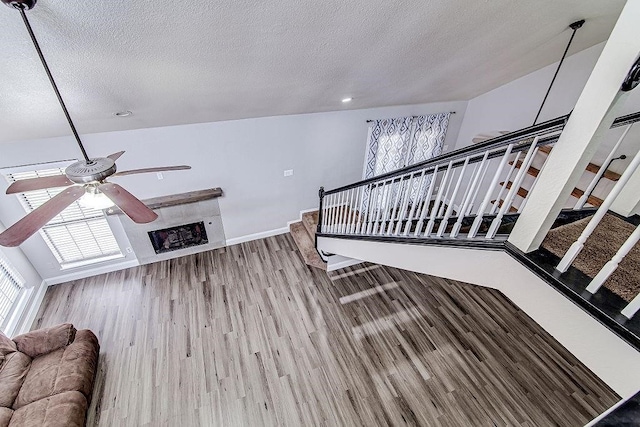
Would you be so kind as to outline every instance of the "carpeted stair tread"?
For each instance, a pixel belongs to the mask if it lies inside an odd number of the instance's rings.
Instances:
[[[290,224],[290,232],[306,264],[310,265],[319,269],[326,270],[326,264],[320,257],[315,248],[315,243],[313,238],[309,234],[302,221]]]
[[[302,222],[310,236],[315,236],[316,231],[319,217],[318,214],[318,210],[310,212],[305,212],[302,216]]]
[[[611,214],[606,214],[603,219],[585,244],[583,249],[576,259],[572,266],[576,268],[592,278],[598,273],[605,263],[609,261],[635,229],[633,225]],[[620,264],[615,272],[609,277],[604,286],[627,301],[631,301],[640,291],[640,245],[636,245]],[[554,229],[550,231],[543,242],[542,247],[560,257],[564,255],[573,242],[577,240],[592,217],[588,217],[583,219]]]

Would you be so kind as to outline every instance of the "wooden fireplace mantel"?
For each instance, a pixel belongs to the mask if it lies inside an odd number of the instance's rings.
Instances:
[[[198,202],[223,196],[223,192],[220,187],[208,189],[195,191],[159,197],[143,200],[144,204],[151,209],[158,209],[173,206]],[[104,210],[107,215],[123,214],[123,212],[115,206]]]

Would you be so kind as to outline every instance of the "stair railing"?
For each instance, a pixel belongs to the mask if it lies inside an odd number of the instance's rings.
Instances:
[[[587,240],[591,235],[609,210],[621,192],[632,176],[640,166],[640,153],[637,153],[622,175],[589,222],[579,237],[570,247],[556,268],[559,272],[563,273],[567,271],[581,252]],[[617,268],[619,264],[640,239],[640,226],[638,226],[616,253],[611,260],[606,263],[595,277],[591,281],[585,290],[593,294],[598,291],[605,282]],[[640,293],[620,312],[626,317],[630,319],[640,308]]]
[[[515,212],[525,200],[518,192],[539,147],[555,143],[566,123],[568,115],[547,122],[507,134],[382,175],[328,191],[321,188],[318,232],[324,235],[422,239],[506,239],[506,234],[500,229]],[[504,199],[500,198],[506,190],[507,182],[512,184]]]

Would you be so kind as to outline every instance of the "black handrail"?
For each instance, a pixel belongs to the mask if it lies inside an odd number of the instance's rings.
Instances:
[[[640,121],[640,110],[639,112],[633,113],[623,116],[616,118],[613,123],[611,127],[612,128],[614,128],[634,123]]]
[[[433,158],[384,174],[376,176],[347,185],[330,190],[324,191],[324,196],[348,190],[376,182],[384,181],[426,168],[463,155],[471,155],[504,146],[517,141],[521,141],[526,138],[538,136],[542,134],[549,133],[556,127],[563,129],[571,115],[569,114],[536,125],[502,135],[480,143],[449,152]],[[640,111],[615,118],[611,127],[612,129],[640,121]],[[558,136],[542,138],[538,143],[539,146],[546,145],[557,141]],[[480,160],[476,159],[469,162],[474,163]],[[514,149],[514,153],[520,150]],[[490,155],[490,159],[496,155]]]
[[[560,131],[565,125],[570,115],[566,115],[558,118],[490,139],[477,144],[452,151],[430,159],[384,174],[363,180],[344,186],[324,192],[325,196],[365,185],[374,182],[383,181],[436,165],[463,155],[475,154],[477,152],[484,152],[488,150],[519,141],[552,132],[556,127]],[[545,143],[550,143],[547,141],[541,141],[540,144]]]

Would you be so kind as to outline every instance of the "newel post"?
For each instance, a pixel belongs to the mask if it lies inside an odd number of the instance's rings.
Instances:
[[[322,232],[323,209],[324,195],[325,191],[323,186],[321,186],[318,192],[319,198],[319,206],[318,217],[317,232],[320,233]]]

